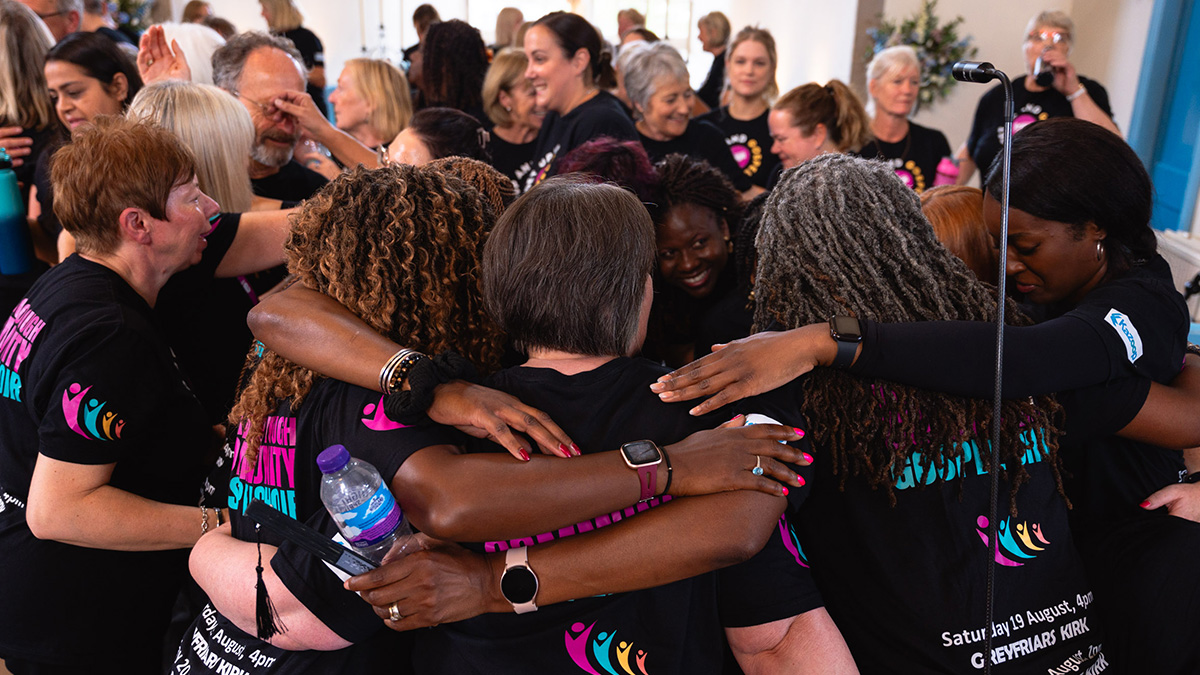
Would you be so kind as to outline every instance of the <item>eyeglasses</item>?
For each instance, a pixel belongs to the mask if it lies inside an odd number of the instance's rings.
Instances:
[[[273,119],[280,115],[285,114],[272,104],[265,104],[244,95],[236,90],[230,92],[236,97],[244,99],[252,103],[258,107],[262,115],[267,118]]]
[[[1032,32],[1026,36],[1027,41],[1040,43],[1044,45],[1055,45],[1068,42],[1070,38],[1069,34],[1063,32],[1043,30]]]

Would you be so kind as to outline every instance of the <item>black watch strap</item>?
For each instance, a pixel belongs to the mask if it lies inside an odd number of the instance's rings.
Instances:
[[[830,318],[830,333],[837,345],[837,352],[831,367],[838,369],[847,369],[853,363],[858,346],[862,339],[861,325],[858,319],[851,317],[835,316]]]

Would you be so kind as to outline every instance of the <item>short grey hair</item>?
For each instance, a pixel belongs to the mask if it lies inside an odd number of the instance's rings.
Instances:
[[[290,39],[258,31],[252,31],[235,35],[226,44],[215,51],[212,57],[212,77],[215,85],[229,92],[236,92],[247,59],[254,50],[263,47],[278,49],[288,54],[297,65],[302,75],[307,79],[307,70],[304,65],[303,58]]]
[[[1063,11],[1044,11],[1038,14],[1031,19],[1027,26],[1025,34],[1027,36],[1040,26],[1047,26],[1059,29],[1065,34],[1068,47],[1073,46],[1074,34],[1074,24],[1071,18]]]
[[[915,67],[920,75],[922,70],[920,61],[914,49],[908,45],[897,45],[878,51],[867,66],[867,80],[872,81],[877,80],[895,69]]]
[[[55,6],[56,12],[63,13],[74,11],[82,15],[84,12],[84,7],[83,0],[56,0]]]
[[[669,76],[686,84],[690,79],[685,62],[677,50],[665,42],[656,42],[636,52],[622,71],[627,94],[634,107],[645,107],[655,92],[655,83],[660,77]]]

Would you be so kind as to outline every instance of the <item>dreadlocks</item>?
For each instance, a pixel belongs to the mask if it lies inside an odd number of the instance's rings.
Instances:
[[[791,328],[822,321],[833,315],[847,315],[884,322],[943,320],[995,321],[995,291],[972,275],[964,263],[939,244],[920,210],[918,197],[882,164],[829,153],[786,173],[768,201],[757,240],[756,327],[764,326],[774,319]],[[964,443],[977,442],[986,468],[991,471],[991,453],[986,452],[993,409],[990,401],[957,397],[854,376],[830,369],[817,369],[805,382],[804,409],[817,441],[830,450],[843,485],[848,475],[863,476],[872,487],[885,487],[894,505],[893,484],[910,460],[922,463],[926,475],[947,476],[946,464],[962,459]],[[1021,461],[1035,442],[1043,447],[1061,493],[1056,432],[1049,419],[1061,409],[1050,397],[1003,403],[1000,447],[995,455],[1010,483],[1010,508],[1015,510],[1015,493],[1029,477]],[[1010,300],[1006,312],[1010,323],[1023,326],[1031,323]]]
[[[670,209],[680,204],[693,204],[710,209],[733,230],[738,226],[742,213],[739,195],[727,178],[718,170],[703,160],[680,154],[670,154],[654,165],[658,176],[657,200],[650,212],[656,225],[662,223]]]
[[[480,295],[479,276],[483,244],[496,218],[476,188],[461,180],[432,170],[406,165],[396,165],[374,170],[359,168],[338,177],[305,203],[295,220],[287,246],[288,268],[304,284],[337,300],[386,338],[432,353],[453,349],[462,353],[483,373],[497,369],[501,351],[500,332],[488,318]],[[285,399],[296,409],[312,387],[316,374],[272,352],[264,353],[231,413],[230,422],[241,425],[248,445],[243,466],[250,470],[255,466],[265,418]]]

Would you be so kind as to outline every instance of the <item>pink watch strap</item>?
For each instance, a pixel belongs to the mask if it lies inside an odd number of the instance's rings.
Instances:
[[[657,483],[658,463],[650,465],[637,467],[641,491],[640,501],[646,501],[653,498],[656,494],[657,490]]]

